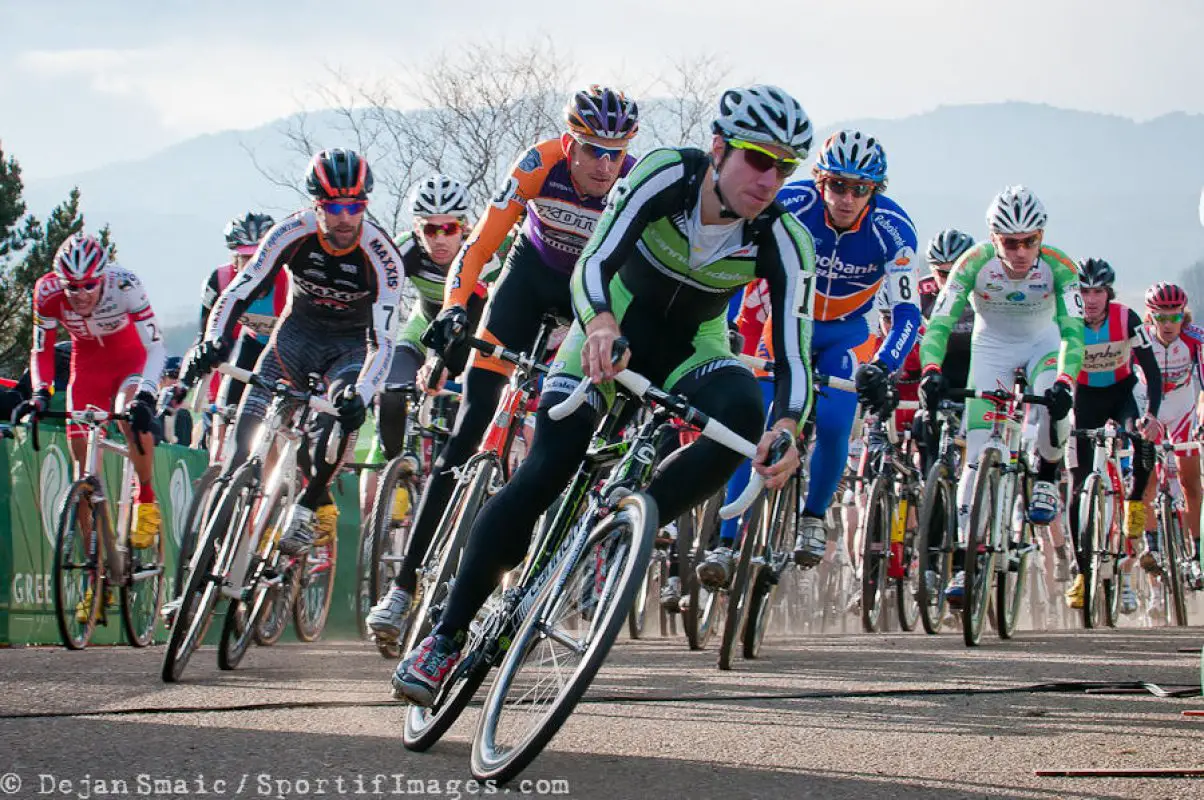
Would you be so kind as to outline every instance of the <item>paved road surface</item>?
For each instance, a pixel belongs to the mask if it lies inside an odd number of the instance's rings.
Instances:
[[[1184,709],[1204,709],[1204,698],[1161,699],[1149,694],[1090,694],[1082,691],[986,693],[996,689],[1075,681],[1150,682],[1167,687],[1198,686],[1204,628],[1027,634],[1009,644],[993,639],[972,652],[955,635],[832,635],[766,643],[764,659],[722,674],[714,668],[714,651],[689,654],[679,640],[620,641],[587,700],[523,778],[563,783],[509,788],[568,790],[554,796],[580,798],[903,798],[1021,797],[1026,798],[1204,798],[1204,779],[1041,778],[1033,775],[1038,767],[1204,767],[1204,718],[1183,717]],[[245,797],[414,797],[409,779],[426,780],[426,796],[471,797],[467,761],[475,714],[472,708],[445,739],[427,754],[408,753],[400,744],[401,707],[388,703],[386,680],[392,665],[358,642],[329,642],[251,650],[240,671],[220,673],[211,648],[195,656],[182,684],[166,687],[157,678],[162,649],[99,648],[75,654],[48,647],[0,651],[0,793],[21,784],[14,797],[92,798],[122,786],[94,782],[126,779],[131,797],[204,797]],[[138,783],[138,775],[188,781],[169,787]],[[312,700],[332,706],[296,707]]]

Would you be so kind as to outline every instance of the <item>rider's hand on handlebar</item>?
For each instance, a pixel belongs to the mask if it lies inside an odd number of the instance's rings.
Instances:
[[[432,386],[430,381],[436,359],[432,357],[425,362],[419,369],[416,376],[416,385],[423,389],[428,395],[434,395],[443,390],[448,379],[448,373],[446,368],[441,368],[437,382]]]
[[[152,423],[155,417],[156,397],[149,391],[139,391],[128,408],[131,430],[136,434],[146,434],[151,432]]]
[[[437,318],[428,326],[421,336],[421,343],[438,355],[446,355],[448,349],[454,344],[460,341],[468,334],[469,320],[467,310],[460,306],[451,306],[441,311]]]
[[[768,489],[779,489],[799,467],[800,461],[794,434],[796,423],[791,419],[782,419],[762,435],[758,444],[756,454],[753,462],[754,468],[765,480]],[[789,444],[782,457],[773,464],[766,464],[772,445],[781,438],[784,431],[787,435]]]
[[[36,391],[30,399],[22,402],[14,410],[11,419],[12,425],[17,425],[27,417],[34,416],[46,410],[50,404],[52,393],[49,388],[43,388]]]
[[[1162,427],[1158,420],[1147,412],[1142,417],[1138,419],[1135,426],[1138,433],[1147,441],[1152,443],[1156,443],[1161,439]]]
[[[616,361],[611,361],[615,342],[621,335],[618,324],[611,313],[603,313],[598,315],[586,325],[587,338],[583,347],[581,355],[582,368],[585,375],[595,384],[612,379],[618,373],[625,369],[630,359],[630,348],[626,349]]]
[[[1066,418],[1072,409],[1074,399],[1073,386],[1059,378],[1051,388],[1047,389],[1044,395],[1047,401],[1051,419],[1058,421]]]

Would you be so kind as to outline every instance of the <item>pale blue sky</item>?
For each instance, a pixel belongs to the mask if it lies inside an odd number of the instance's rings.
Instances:
[[[1012,0],[1006,4],[973,0],[835,0],[755,4],[718,0],[626,0],[418,3],[408,0],[269,0],[226,2],[0,0],[0,138],[33,180],[136,157],[197,134],[258,125],[294,111],[331,64],[363,80],[389,75],[467,40],[520,42],[544,34],[572,53],[582,82],[634,82],[664,71],[668,58],[709,50],[731,63],[733,80],[757,79],[778,84],[796,94],[820,126],[851,118],[905,116],[944,104],[1020,100],[1146,119],[1174,111],[1204,114],[1204,1],[1154,0],[1145,4],[1107,0]]]

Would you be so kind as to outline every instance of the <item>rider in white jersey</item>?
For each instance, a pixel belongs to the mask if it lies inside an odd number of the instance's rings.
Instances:
[[[958,259],[933,311],[920,349],[924,375],[920,388],[926,406],[934,407],[944,393],[945,381],[941,371],[948,338],[967,302],[971,302],[976,315],[971,344],[970,387],[981,389],[1010,388],[1014,370],[1024,368],[1032,393],[1043,393],[1051,405],[1031,408],[1039,431],[1036,444],[1039,461],[1028,515],[1035,524],[1049,523],[1057,513],[1058,498],[1055,483],[1069,426],[1067,418],[1073,404],[1073,392],[1083,359],[1083,307],[1076,266],[1063,252],[1042,243],[1048,214],[1036,196],[1024,186],[1012,186],[997,196],[986,213],[991,239],[976,246]],[[991,405],[982,399],[967,403],[967,461],[959,486],[959,528],[967,528],[968,504],[978,457],[993,425],[986,417]],[[960,603],[965,573],[958,571],[946,592],[952,604]]]

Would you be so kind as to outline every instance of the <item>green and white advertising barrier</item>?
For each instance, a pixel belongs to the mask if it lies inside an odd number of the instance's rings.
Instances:
[[[36,452],[24,434],[18,440],[0,439],[0,646],[60,643],[53,608],[53,561],[59,509],[73,478],[72,464],[65,434],[48,426],[40,431],[41,450]],[[176,566],[185,515],[192,497],[192,483],[205,470],[208,460],[206,452],[163,443],[155,449],[153,484],[162,514],[168,594],[173,590]],[[341,473],[331,491],[340,510],[335,588],[325,637],[350,637],[355,635],[354,609],[356,554],[359,533],[358,482],[355,475]],[[96,645],[123,643],[119,611],[110,607],[107,626],[98,626],[91,642]],[[115,503],[122,471],[121,457],[105,452],[103,462],[103,476],[111,502]],[[155,641],[165,641],[166,633],[161,627]]]

